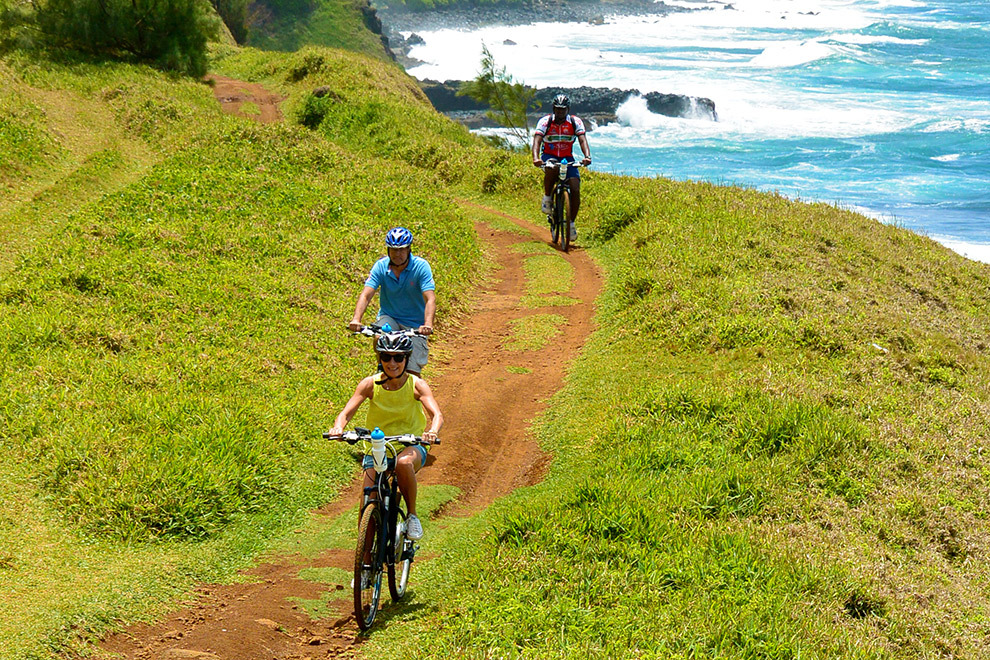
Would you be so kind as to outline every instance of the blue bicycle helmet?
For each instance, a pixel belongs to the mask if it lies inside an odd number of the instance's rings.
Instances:
[[[403,227],[395,227],[386,233],[386,246],[392,248],[402,248],[411,246],[413,239],[412,233],[407,229]]]

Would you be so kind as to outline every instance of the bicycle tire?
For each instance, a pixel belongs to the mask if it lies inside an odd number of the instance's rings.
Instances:
[[[408,586],[409,575],[411,571],[412,559],[406,544],[412,545],[412,541],[407,539],[404,533],[400,535],[396,534],[394,541],[394,561],[388,564],[388,586],[392,600],[398,602],[404,597]],[[405,529],[406,513],[400,506],[397,512],[397,518],[394,530]]]
[[[566,251],[565,243],[567,236],[565,224],[566,218],[564,214],[565,208],[565,204],[564,200],[565,196],[564,192],[558,187],[554,194],[553,207],[553,222],[554,230],[557,235],[554,239],[554,243],[559,245],[562,250]]]
[[[551,202],[551,211],[547,216],[549,226],[550,224],[551,240],[551,244],[555,245],[557,244],[560,228],[556,218],[555,208],[556,204],[556,192],[554,192]]]
[[[355,618],[361,630],[366,631],[372,626],[378,611],[381,597],[383,557],[381,538],[382,529],[380,504],[372,502],[362,511],[354,563],[354,584],[353,589]],[[370,577],[368,585],[362,585],[362,572],[366,569],[370,569]],[[365,555],[370,556],[370,565],[364,562]]]
[[[570,242],[570,227],[568,222],[570,201],[568,191],[562,191],[561,196],[561,207],[560,238],[560,247],[563,252],[568,253]]]

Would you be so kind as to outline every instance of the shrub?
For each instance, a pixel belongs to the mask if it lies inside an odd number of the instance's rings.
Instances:
[[[103,56],[117,57],[128,55],[162,68],[198,77],[204,75],[207,68],[206,47],[208,41],[216,36],[218,27],[215,17],[210,15],[205,4],[197,0],[50,0],[37,9],[37,21],[44,39],[52,45]]]
[[[211,3],[230,31],[232,36],[238,44],[242,44],[246,42],[248,34],[247,21],[247,0],[211,0]]]

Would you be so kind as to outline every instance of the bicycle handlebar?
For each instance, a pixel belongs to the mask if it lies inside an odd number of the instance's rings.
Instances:
[[[551,167],[555,168],[561,165],[573,166],[577,168],[584,167],[588,167],[588,165],[584,165],[582,162],[577,160],[568,162],[564,162],[551,158],[551,159],[542,163],[539,167],[542,169],[546,169]]]
[[[385,334],[397,336],[425,336],[416,329],[398,330],[394,330],[384,331],[382,327],[376,324],[370,325],[362,325],[359,330],[351,332],[355,335],[362,335],[370,337],[374,337]]]
[[[345,431],[341,436],[334,436],[327,432],[322,433],[324,439],[333,439],[339,441],[349,442],[347,444],[354,444],[360,440],[371,440],[371,430],[359,427],[352,431]],[[431,442],[423,440],[421,436],[416,436],[413,434],[403,434],[399,435],[384,436],[385,442],[396,442],[410,446],[415,445],[422,445],[441,444],[439,437]]]

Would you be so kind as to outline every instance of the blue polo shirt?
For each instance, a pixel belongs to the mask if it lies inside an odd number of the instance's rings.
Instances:
[[[422,292],[436,290],[431,268],[425,259],[410,254],[409,263],[397,278],[389,268],[389,257],[384,257],[375,263],[364,285],[379,290],[380,302],[379,316],[386,314],[405,326],[418,327],[425,322],[425,303]]]

